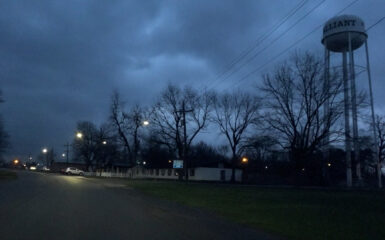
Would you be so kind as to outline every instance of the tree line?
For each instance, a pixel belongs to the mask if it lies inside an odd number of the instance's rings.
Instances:
[[[9,146],[9,135],[5,129],[3,119],[1,113],[0,116],[0,162],[4,162],[3,155],[6,151]],[[4,102],[4,101],[1,90],[0,91],[0,104]]]
[[[254,90],[234,90],[226,92],[220,92],[212,90],[201,90],[191,87],[182,87],[170,84],[162,91],[154,104],[149,107],[138,105],[127,105],[117,91],[112,94],[108,121],[100,126],[90,122],[78,122],[77,129],[84,137],[73,141],[75,159],[81,160],[94,169],[112,166],[117,162],[123,162],[130,166],[143,165],[150,167],[170,167],[169,159],[185,159],[185,165],[190,167],[222,163],[233,169],[232,179],[234,179],[234,168],[243,167],[248,171],[267,172],[275,168],[277,175],[304,176],[324,181],[330,177],[331,164],[340,171],[343,167],[343,150],[332,146],[338,146],[343,138],[341,119],[344,110],[342,77],[338,69],[333,69],[329,74],[329,81],[326,86],[324,79],[324,65],[322,60],[309,52],[296,54],[270,72],[262,76],[263,81]],[[384,159],[385,143],[385,121],[378,116],[377,126],[380,148],[380,159]],[[225,145],[196,140],[201,133],[220,134],[225,140]],[[361,143],[361,159],[370,159],[366,166],[370,166],[375,161],[371,154],[371,139],[367,137],[366,145]],[[365,94],[359,94],[360,107],[365,107]],[[250,161],[246,164],[242,164],[241,159],[245,155]]]

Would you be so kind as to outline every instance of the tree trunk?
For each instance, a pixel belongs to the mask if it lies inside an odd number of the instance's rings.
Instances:
[[[236,150],[234,149],[232,149],[233,153],[231,165],[232,167],[231,182],[231,183],[235,183],[235,174],[236,158],[237,158],[236,155]]]

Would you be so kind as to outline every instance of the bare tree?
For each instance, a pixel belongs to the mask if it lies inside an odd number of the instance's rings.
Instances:
[[[138,154],[140,150],[141,145],[140,142],[141,137],[140,130],[143,125],[144,127],[144,121],[146,121],[145,112],[145,111],[141,106],[137,105],[136,105],[127,113],[123,113],[125,119],[127,119],[126,123],[126,127],[132,139],[132,153],[133,163],[137,163]]]
[[[212,95],[209,93],[198,94],[198,92],[191,88],[186,88],[182,89],[173,85],[169,85],[162,93],[159,99],[153,108],[151,114],[152,118],[152,122],[151,126],[152,132],[156,137],[158,143],[166,145],[172,150],[176,152],[180,158],[185,158],[194,139],[207,126],[209,115],[212,105]],[[184,134],[183,124],[186,123],[186,134]],[[186,119],[182,119],[185,113]]]
[[[381,168],[384,162],[385,158],[385,118],[382,116],[377,115],[375,124],[376,124],[377,137],[378,151],[378,160],[376,161],[376,165],[377,175],[380,187],[382,185],[382,181]]]
[[[0,115],[0,160],[2,160],[2,154],[6,151],[9,146],[9,136],[7,132],[5,131],[3,121]]]
[[[85,162],[87,169],[94,167],[97,159],[99,145],[103,144],[101,138],[102,133],[98,131],[98,128],[92,122],[85,121],[77,123],[77,131],[82,133],[82,138],[76,138],[73,143],[74,155],[77,160],[81,160]]]
[[[241,92],[234,92],[230,94],[228,93],[221,95],[215,97],[214,106],[215,112],[213,120],[218,126],[221,133],[225,135],[230,147],[232,155],[231,161],[232,165],[232,170],[231,181],[235,182],[235,169],[239,155],[239,145],[246,136],[247,129],[253,124],[257,122],[259,116],[258,112],[261,106],[260,104],[261,100],[249,94]]]
[[[271,73],[263,76],[264,83],[261,89],[265,94],[265,104],[268,110],[265,117],[265,122],[276,135],[280,137],[280,143],[282,147],[289,150],[291,156],[291,160],[295,163],[296,167],[302,169],[307,158],[317,150],[335,140],[340,130],[333,127],[343,112],[343,104],[339,96],[342,86],[342,80],[335,71],[330,74],[328,87],[324,84],[323,67],[322,61],[309,53],[301,54],[297,54],[293,57],[292,61],[284,63]],[[322,111],[326,103],[329,103],[328,107],[329,111]]]
[[[242,142],[241,147],[241,151],[251,155],[253,159],[257,161],[264,162],[271,155],[274,150],[276,150],[277,144],[277,140],[270,136],[264,135],[260,135],[256,134],[250,137],[249,137]]]
[[[110,114],[110,121],[112,125],[116,131],[120,141],[123,146],[125,152],[128,157],[128,161],[131,161],[131,157],[132,153],[131,147],[129,139],[129,136],[127,124],[129,124],[129,120],[126,113],[125,113],[123,109],[125,104],[121,101],[119,93],[115,91],[113,94],[111,101]]]
[[[127,153],[129,160],[132,164],[136,164],[138,155],[140,148],[140,130],[145,120],[146,111],[140,106],[136,105],[127,111],[124,108],[124,103],[122,102],[118,93],[114,92],[113,94],[111,106],[110,121],[118,136],[124,148]]]

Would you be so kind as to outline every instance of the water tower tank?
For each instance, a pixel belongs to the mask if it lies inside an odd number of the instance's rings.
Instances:
[[[367,35],[365,31],[365,27],[364,23],[362,19],[356,16],[352,15],[343,15],[332,18],[326,22],[323,29],[323,33],[322,44],[329,50],[335,52],[339,52],[348,51],[349,49],[348,33],[350,33],[352,50],[359,48],[365,41],[367,39]]]

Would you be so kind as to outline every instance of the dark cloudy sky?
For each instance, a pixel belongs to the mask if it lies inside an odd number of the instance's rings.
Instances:
[[[11,136],[12,147],[7,157],[25,156],[30,153],[36,155],[43,146],[51,146],[61,153],[64,143],[72,139],[77,120],[90,120],[99,124],[107,119],[110,95],[116,88],[129,104],[141,103],[147,105],[152,103],[162,88],[169,83],[186,84],[199,87],[207,85],[222,91],[236,87],[249,89],[260,81],[261,74],[289,56],[289,51],[276,60],[261,68],[264,63],[284,50],[348,5],[352,0],[333,0],[319,1],[257,0],[215,0],[189,1],[185,0],[157,1],[128,1],[108,0],[100,1],[75,0],[51,1],[8,0],[0,2],[0,85],[6,102],[0,106],[6,128]],[[369,31],[369,43],[375,92],[376,110],[384,113],[385,83],[385,20]],[[261,53],[229,78],[215,80],[231,61],[269,30],[296,6],[302,2],[306,4],[265,41],[261,43],[251,55],[268,46],[267,50]],[[360,0],[343,12],[358,15],[369,26],[385,15],[385,2],[381,0]],[[322,55],[323,49],[320,41],[322,33],[320,28],[291,50],[310,50]],[[275,42],[271,42],[314,8],[311,13]],[[363,52],[361,48],[357,53],[356,63],[363,65]],[[367,88],[363,73],[358,84],[360,88]],[[239,82],[241,78],[254,69],[258,69],[254,74]],[[334,59],[336,65],[339,59]]]

